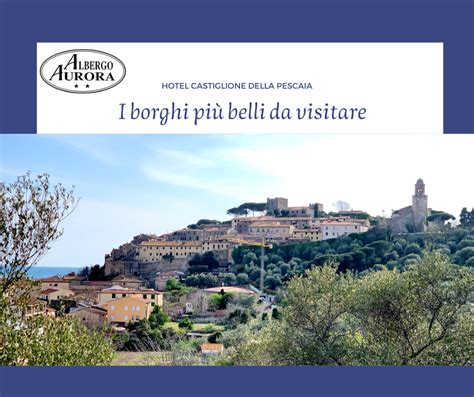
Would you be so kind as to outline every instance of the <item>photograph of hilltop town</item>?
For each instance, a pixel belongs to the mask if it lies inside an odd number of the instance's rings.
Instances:
[[[472,365],[472,305],[474,254],[474,210],[471,197],[456,197],[462,203],[454,213],[450,193],[442,200],[429,192],[444,192],[433,177],[428,185],[419,174],[413,179],[400,178],[400,184],[378,182],[362,187],[363,176],[349,172],[344,161],[341,174],[335,167],[333,184],[318,185],[318,191],[339,190],[336,175],[348,175],[345,184],[356,178],[369,209],[338,199],[328,202],[317,197],[310,202],[294,202],[279,184],[281,196],[264,196],[259,200],[236,200],[246,195],[245,186],[203,211],[187,203],[194,220],[157,234],[134,226],[132,218],[148,218],[140,211],[127,214],[111,205],[93,213],[100,226],[100,235],[92,235],[94,220],[80,210],[84,200],[67,181],[47,173],[19,172],[18,166],[4,158],[0,198],[0,255],[0,365],[278,365]],[[89,258],[95,250],[93,242],[103,235],[114,238],[115,245],[100,244],[102,259],[94,263],[80,263],[75,268],[51,267],[56,249],[62,257]],[[99,159],[103,166],[76,163],[77,168],[87,168],[87,180],[93,181],[92,168],[102,184],[93,188],[115,196],[127,196],[127,190],[105,188],[104,170],[118,167],[112,157]],[[225,160],[191,157],[187,160],[175,151],[160,151],[160,155],[207,170]],[[374,211],[370,196],[379,208],[380,186],[385,186],[384,196],[396,196],[398,189],[408,193],[397,196],[400,209]],[[190,197],[200,203],[200,187],[180,175],[198,175],[188,170],[173,174],[181,190],[186,182],[194,192]],[[321,170],[310,170],[302,175],[308,190]],[[162,219],[170,219],[180,215],[171,201]],[[218,194],[219,186],[211,187],[203,202]],[[332,140],[328,146],[318,141],[317,150],[335,146]],[[140,199],[153,187],[145,187],[139,193]],[[71,156],[64,155],[61,162],[71,164]],[[169,173],[159,179],[169,184]],[[249,195],[255,196],[253,188],[249,179]],[[469,184],[460,191],[472,192]],[[270,180],[266,188],[275,191]],[[398,163],[393,169],[404,172]],[[78,234],[67,235],[76,227]],[[358,197],[355,191],[345,197]],[[102,216],[110,222],[98,222]],[[48,170],[44,159],[39,163]],[[73,146],[82,149],[77,140]],[[60,245],[68,237],[70,242]]]

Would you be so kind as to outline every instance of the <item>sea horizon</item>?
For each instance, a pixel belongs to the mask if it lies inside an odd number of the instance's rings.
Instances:
[[[75,266],[76,267],[70,266],[38,266],[40,265],[31,267],[28,271],[28,275],[32,278],[36,279],[54,276],[56,275],[61,276],[65,275],[72,272],[78,273],[84,266],[79,266],[81,267]]]

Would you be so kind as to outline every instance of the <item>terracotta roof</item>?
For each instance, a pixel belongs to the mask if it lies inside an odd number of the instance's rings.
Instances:
[[[60,290],[49,288],[48,289],[42,290],[40,293],[44,295],[48,295],[54,292],[56,292]]]
[[[112,281],[131,281],[140,282],[144,282],[144,280],[138,277],[132,276],[119,275],[113,278],[112,277]]]
[[[279,217],[267,216],[264,216],[260,217],[254,217],[240,218],[236,218],[236,221],[240,222],[243,221],[251,222],[260,221],[293,221],[304,221],[320,219],[320,218],[298,217]]]
[[[108,293],[129,294],[144,294],[161,295],[162,293],[158,291],[156,291],[152,289],[136,289],[124,288],[119,286],[115,286],[99,291],[99,293]]]
[[[224,349],[224,345],[221,343],[205,343],[201,344],[201,350],[211,350],[220,351]]]
[[[76,313],[87,310],[88,311],[93,311],[100,312],[105,314],[107,311],[104,307],[97,305],[92,305],[94,306],[87,307],[83,307],[73,311],[73,312],[68,313],[71,314]]]
[[[143,242],[139,245],[142,247],[149,246],[182,246],[197,247],[202,245],[203,244],[199,241],[149,241],[145,242]]]
[[[273,228],[289,228],[293,226],[291,225],[285,225],[274,223],[256,223],[249,226],[252,228],[260,227]]]
[[[113,299],[103,304],[103,306],[107,307],[108,305],[112,305],[114,302],[126,299],[131,299],[142,302],[142,303],[151,304],[151,303],[143,299],[141,295],[137,294],[133,294],[133,295],[125,297],[121,297]]]
[[[61,277],[57,276],[52,276],[45,278],[39,280],[42,282],[55,282],[68,283],[68,281]]]
[[[359,226],[362,224],[359,222],[322,222],[321,225],[324,226]]]
[[[83,276],[81,276],[75,273],[75,272],[71,272],[63,276],[63,279],[66,280],[83,280],[86,278]]]

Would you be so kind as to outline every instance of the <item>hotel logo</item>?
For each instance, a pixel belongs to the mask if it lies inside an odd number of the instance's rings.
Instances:
[[[126,69],[124,63],[119,59],[113,55],[102,51],[87,49],[75,49],[61,52],[51,56],[43,62],[40,68],[40,74],[42,79],[49,85],[54,88],[65,92],[82,94],[91,93],[95,93],[107,90],[116,86],[123,80],[126,74]]]

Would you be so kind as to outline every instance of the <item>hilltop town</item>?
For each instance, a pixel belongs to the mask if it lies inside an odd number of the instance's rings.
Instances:
[[[144,235],[135,237],[133,241],[113,250],[105,258],[105,274],[139,275],[150,283],[154,283],[157,273],[172,271],[187,272],[189,262],[195,254],[201,255],[211,251],[223,269],[233,264],[232,253],[237,246],[259,246],[263,244],[294,244],[332,239],[350,234],[367,232],[371,226],[368,214],[362,211],[342,211],[325,216],[322,204],[311,204],[307,206],[289,207],[287,198],[268,198],[266,204],[247,203],[242,205],[237,213],[231,221],[221,222],[203,219],[194,224],[167,234],[156,236]],[[256,206],[263,215],[257,216],[249,215],[250,210]]]
[[[411,204],[393,212],[390,218],[372,216],[365,211],[349,209],[346,202],[334,203],[338,211],[326,212],[323,203],[313,203],[303,206],[290,206],[288,199],[281,197],[269,198],[263,203],[248,202],[229,209],[227,213],[233,219],[224,221],[202,219],[181,229],[161,235],[141,234],[107,254],[103,265],[82,268],[80,272],[34,280],[20,278],[16,283],[15,295],[27,292],[24,316],[33,327],[37,318],[76,324],[76,331],[98,336],[104,351],[103,362],[110,362],[111,350],[119,352],[116,363],[144,356],[139,352],[161,352],[157,355],[146,356],[161,360],[153,363],[163,365],[211,364],[223,356],[235,363],[272,363],[272,357],[253,357],[250,351],[241,350],[255,332],[278,346],[289,341],[293,335],[291,331],[282,342],[274,338],[271,325],[285,327],[282,317],[296,321],[293,327],[300,329],[301,311],[307,310],[307,316],[319,315],[317,307],[328,299],[328,311],[335,300],[348,305],[347,310],[363,310],[364,299],[358,301],[358,294],[343,297],[350,289],[339,290],[339,285],[352,284],[379,304],[385,305],[383,296],[377,296],[377,289],[363,292],[366,285],[382,285],[378,277],[389,277],[392,283],[416,282],[420,291],[424,291],[422,271],[433,272],[433,262],[444,272],[455,272],[460,281],[468,278],[465,269],[474,266],[474,209],[462,208],[458,224],[453,224],[454,215],[428,208],[428,198],[423,180],[419,179],[415,184]],[[463,306],[468,301],[466,290],[460,284],[459,295]],[[369,332],[359,323],[346,323],[360,332]],[[441,289],[447,286],[444,276],[436,281]],[[285,362],[286,353],[278,357],[278,363]],[[311,297],[310,302],[302,303],[301,297]],[[324,288],[336,295],[329,299]],[[243,358],[234,355],[236,350],[244,353]],[[349,298],[361,306],[351,306]],[[270,334],[258,332],[268,327]],[[323,356],[321,362],[334,363]],[[402,304],[415,302],[411,298]],[[424,310],[416,306],[409,310]],[[455,358],[456,363],[465,358]]]
[[[211,251],[223,270],[233,264],[232,252],[238,246],[257,246],[274,243],[284,245],[328,240],[344,236],[367,232],[372,226],[382,224],[390,228],[396,234],[423,232],[426,228],[427,220],[431,213],[427,203],[424,181],[420,179],[415,184],[415,193],[412,198],[412,205],[395,211],[390,219],[372,217],[365,211],[342,209],[336,212],[325,213],[323,204],[316,203],[305,206],[289,206],[288,199],[280,197],[268,198],[265,203],[246,203],[228,210],[228,214],[234,215],[233,220],[221,222],[213,220],[202,219],[195,224],[160,236],[150,235],[136,236],[132,241],[112,250],[105,258],[105,275],[139,275],[151,285],[156,284],[156,277],[160,278],[164,272],[176,271],[187,273],[189,262],[195,255],[201,255]]]
[[[341,208],[335,212],[325,212],[323,204],[313,203],[306,206],[289,206],[288,199],[281,197],[269,198],[263,203],[244,203],[227,211],[232,220],[222,221],[203,219],[184,228],[161,235],[139,235],[105,255],[104,266],[86,270],[82,275],[56,276],[41,280],[40,298],[52,307],[56,301],[71,306],[70,313],[102,320],[121,325],[149,316],[155,305],[163,307],[163,295],[175,281],[199,288],[201,292],[189,294],[177,302],[164,302],[168,312],[175,318],[187,313],[197,312],[209,318],[214,316],[203,303],[203,296],[217,291],[212,288],[232,288],[237,292],[271,300],[272,295],[285,279],[286,264],[275,260],[286,250],[292,252],[290,259],[297,260],[308,243],[326,242],[337,245],[340,238],[345,237],[351,239],[374,230],[375,240],[379,239],[380,229],[400,236],[424,232],[429,225],[443,225],[445,221],[451,219],[444,212],[430,210],[423,180],[416,181],[412,205],[393,212],[391,218],[374,217],[363,211]],[[335,259],[343,266],[365,266],[362,261],[358,264],[356,257],[340,256]],[[313,262],[322,264],[333,250],[329,249],[314,255]],[[121,307],[139,307],[145,306],[130,315],[120,310]],[[298,271],[296,267],[288,272],[287,276]],[[245,255],[253,260],[245,265]],[[376,261],[376,258],[366,258],[365,262]]]

